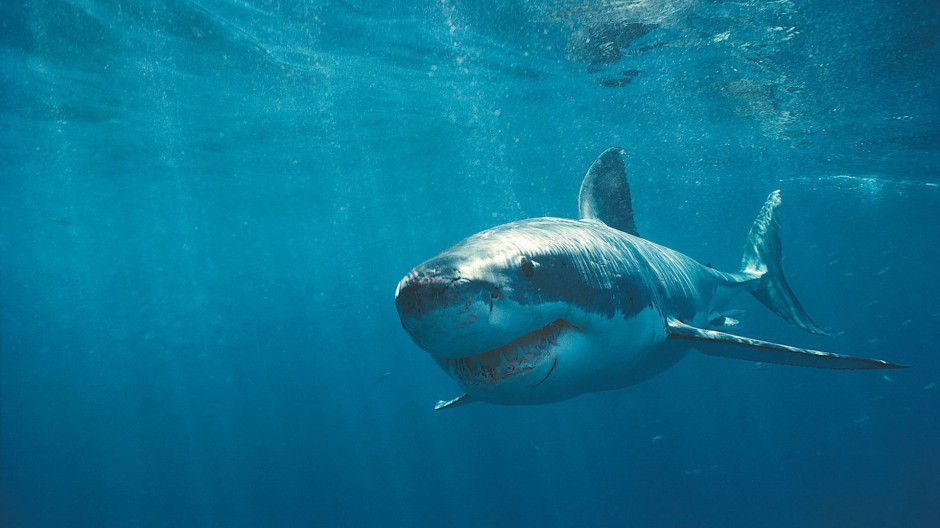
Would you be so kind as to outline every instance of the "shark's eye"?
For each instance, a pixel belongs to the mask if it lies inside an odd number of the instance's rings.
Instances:
[[[528,278],[532,278],[534,276],[535,266],[533,262],[528,257],[522,256],[520,262],[520,269],[523,275]]]
[[[498,300],[502,297],[502,293],[497,289],[493,289],[490,293],[490,298],[493,300]]]

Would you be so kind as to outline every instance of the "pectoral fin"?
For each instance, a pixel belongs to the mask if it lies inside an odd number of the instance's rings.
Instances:
[[[435,405],[434,410],[440,410],[454,407],[460,405],[470,403],[474,400],[471,400],[469,394],[464,394],[449,401],[441,400]]]
[[[674,319],[669,319],[667,323],[669,338],[673,340],[689,340],[694,348],[709,355],[760,362],[831,369],[882,369],[907,368],[907,366],[895,364],[886,361],[848,356],[801,348],[743,337],[712,330],[706,330],[693,327]]]

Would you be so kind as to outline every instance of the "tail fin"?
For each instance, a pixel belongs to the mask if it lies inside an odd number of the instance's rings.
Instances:
[[[754,222],[745,244],[741,267],[742,272],[753,277],[760,277],[751,291],[756,298],[775,313],[792,324],[811,333],[825,335],[825,331],[810,319],[788,284],[781,265],[781,246],[779,234],[780,224],[777,211],[782,204],[780,190],[771,193]]]

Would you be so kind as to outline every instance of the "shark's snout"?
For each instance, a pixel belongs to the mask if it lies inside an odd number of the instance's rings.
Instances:
[[[429,281],[410,275],[400,281],[396,290],[396,306],[403,324],[409,319],[422,316],[429,308],[430,299],[438,298],[443,295],[443,285],[438,281]]]
[[[403,327],[417,344],[431,354],[441,367],[465,387],[473,387],[478,398],[488,398],[487,394],[501,391],[508,386],[541,386],[554,370],[557,363],[556,346],[569,338],[573,326],[561,319],[545,319],[517,304],[512,296],[512,285],[508,283],[495,284],[491,280],[469,278],[455,269],[421,265],[399,282],[396,292],[396,305]]]
[[[396,290],[396,305],[402,326],[417,344],[438,358],[448,358],[459,357],[501,344],[507,339],[502,333],[494,336],[489,325],[495,308],[503,298],[499,288],[486,281],[472,280],[455,272],[444,273],[435,268],[419,267],[400,281]]]
[[[413,272],[401,280],[396,291],[396,306],[403,323],[408,319],[424,317],[436,310],[446,309],[455,305],[466,302],[468,296],[473,295],[472,284],[469,280],[454,276],[417,274]]]

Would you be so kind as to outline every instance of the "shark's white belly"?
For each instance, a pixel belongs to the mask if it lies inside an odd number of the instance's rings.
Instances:
[[[667,335],[664,321],[659,311],[650,306],[628,320],[619,315],[612,318],[580,312],[570,314],[572,327],[559,335],[551,346],[551,353],[554,357],[553,364],[530,376],[521,377],[513,382],[491,385],[465,384],[464,389],[476,399],[493,403],[512,404],[539,404],[563,400],[585,393],[616,389],[636,384],[652,377],[673,365],[685,354],[683,350],[663,346]]]

